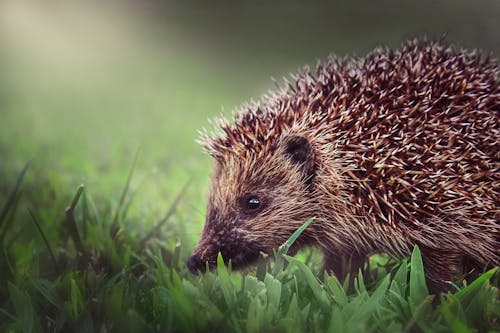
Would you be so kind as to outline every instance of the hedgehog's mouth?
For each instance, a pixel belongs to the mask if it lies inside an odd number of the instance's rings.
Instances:
[[[209,269],[214,269],[217,265],[218,254],[221,253],[223,259],[225,264],[228,265],[230,261],[232,269],[242,269],[255,262],[259,257],[261,250],[257,247],[253,246],[250,244],[241,244],[241,246],[233,246],[229,248],[226,246],[219,249],[206,249],[201,252],[196,252],[191,255],[187,262],[188,267],[192,273],[196,274],[199,272],[204,272],[208,263]]]
[[[256,262],[259,257],[260,250],[255,252],[247,253],[243,254],[239,253],[235,257],[228,259],[231,263],[231,267],[234,269],[241,269],[246,267]]]

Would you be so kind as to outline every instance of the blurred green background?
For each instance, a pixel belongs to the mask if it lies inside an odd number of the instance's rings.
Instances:
[[[138,223],[138,229],[155,224],[170,206],[183,185],[192,178],[187,194],[181,200],[174,219],[182,220],[185,230],[171,234],[185,243],[185,255],[195,243],[203,225],[206,192],[211,162],[195,141],[201,128],[210,126],[207,120],[223,112],[228,114],[245,100],[256,99],[274,86],[271,76],[279,80],[307,64],[312,66],[331,53],[339,55],[362,55],[378,45],[398,46],[405,39],[420,36],[439,37],[446,35],[448,40],[467,48],[481,48],[498,56],[500,52],[500,2],[496,0],[483,1],[351,1],[329,2],[281,1],[177,1],[4,1],[0,2],[0,201],[4,201],[24,163],[32,157],[33,161],[23,186],[23,206],[45,207],[44,218],[60,218],[78,185],[83,182],[97,205],[116,205],[137,151],[141,151],[131,187],[137,190],[130,213]],[[27,214],[25,209],[17,209],[20,215]]]

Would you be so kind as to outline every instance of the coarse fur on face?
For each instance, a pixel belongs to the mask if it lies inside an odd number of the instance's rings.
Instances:
[[[317,211],[316,201],[312,195],[311,186],[314,164],[312,157],[312,149],[307,139],[301,136],[291,134],[285,135],[263,154],[252,152],[244,155],[228,154],[223,158],[217,158],[215,168],[212,178],[205,225],[201,239],[190,261],[191,270],[202,269],[207,261],[212,268],[216,263],[217,254],[221,253],[225,261],[231,260],[233,267],[241,267],[256,259],[260,252],[269,253],[287,240],[296,229]],[[299,240],[299,244],[306,244],[310,236],[306,231]]]

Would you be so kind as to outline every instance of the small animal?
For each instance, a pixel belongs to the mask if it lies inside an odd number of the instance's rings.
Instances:
[[[294,247],[315,246],[323,251],[325,268],[342,279],[346,274],[342,261],[351,261],[351,269],[356,272],[370,254],[383,253],[398,257],[407,256],[416,244],[421,250],[427,280],[432,292],[444,291],[463,268],[479,270],[500,264],[499,209],[500,173],[500,92],[498,63],[480,52],[459,49],[442,41],[415,40],[404,43],[400,49],[378,48],[362,58],[343,59],[332,56],[313,71],[306,69],[256,103],[244,105],[231,122],[221,117],[216,134],[204,132],[201,141],[205,149],[215,160],[204,229],[200,240],[188,262],[191,271],[204,270],[206,263],[213,268],[218,252],[235,267],[247,265],[256,259],[260,252],[271,253],[308,219],[314,217],[313,223],[300,235]]]

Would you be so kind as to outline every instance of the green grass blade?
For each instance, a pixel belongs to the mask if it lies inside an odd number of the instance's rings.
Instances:
[[[267,274],[264,280],[266,286],[267,296],[268,308],[268,312],[273,310],[277,313],[280,305],[282,293],[282,283],[278,280],[271,276],[272,275]]]
[[[217,269],[218,277],[221,289],[228,308],[232,307],[235,301],[235,297],[234,286],[232,282],[228,271],[224,263],[223,256],[219,253],[217,259]]]
[[[27,171],[30,165],[32,160],[30,158],[25,164],[22,169],[17,178],[14,186],[11,192],[10,192],[6,201],[0,212],[0,227],[12,206],[14,202],[22,182]]]
[[[31,300],[29,296],[26,292],[20,290],[13,284],[9,282],[8,287],[11,302],[12,302],[18,319],[22,328],[23,332],[33,332],[35,328],[35,311],[32,304]]]
[[[79,315],[83,307],[84,302],[78,285],[75,279],[71,278],[70,281],[70,304],[71,314],[74,319],[78,318]]]
[[[290,248],[302,233],[311,223],[314,219],[315,218],[310,218],[299,227],[280,248],[283,247],[282,254],[287,254]]]
[[[426,284],[424,271],[422,259],[419,248],[415,246],[411,256],[410,269],[410,281],[409,298],[410,302],[413,306],[417,306],[422,303],[429,294],[429,292]]]
[[[56,258],[48,240],[39,223],[33,212],[28,208],[28,211],[31,217],[33,222],[38,230],[43,240],[52,260],[56,272],[59,272],[59,270]]]
[[[309,267],[299,260],[293,257],[285,255],[284,258],[290,263],[296,266],[303,275],[305,279],[312,291],[316,298],[322,305],[326,305],[330,304],[330,300],[327,294],[323,285],[322,284],[310,269]]]
[[[265,278],[267,272],[268,266],[268,262],[267,255],[261,252],[259,255],[259,257],[257,263],[256,276],[258,280],[263,281]]]
[[[50,281],[42,279],[38,279],[40,280],[34,280],[32,283],[35,288],[36,289],[52,304],[60,311],[65,311],[65,308],[64,303],[58,294],[53,285]]]
[[[466,324],[460,321],[452,312],[449,306],[444,298],[442,298],[441,307],[441,311],[445,319],[454,333],[472,333],[472,331],[468,328]]]
[[[355,279],[355,288],[358,294],[366,293],[367,291],[364,281],[364,278],[361,269],[359,269],[357,277]]]
[[[393,284],[397,285],[398,288],[401,292],[403,297],[405,296],[407,287],[408,277],[408,264],[406,259],[404,259],[397,270],[391,283],[391,285]]]
[[[14,221],[15,216],[19,203],[22,193],[20,190],[16,195],[12,204],[11,203],[11,208],[8,209],[7,216],[5,217],[5,221],[3,226],[4,227],[0,229],[0,244],[3,244],[5,240],[6,236]]]
[[[458,298],[463,299],[473,294],[484,284],[493,277],[498,270],[500,270],[496,267],[486,272],[480,276],[469,285],[458,292],[454,295]]]
[[[328,287],[331,294],[335,302],[340,306],[345,306],[348,302],[348,298],[346,293],[342,285],[337,278],[337,277],[330,275],[329,274],[325,272],[325,283]]]
[[[139,147],[136,151],[135,156],[124,187],[122,191],[118,205],[113,219],[111,225],[110,232],[113,239],[118,233],[118,223],[120,214],[130,187],[131,180],[133,176],[137,163],[139,155],[140,149]]]
[[[65,211],[66,216],[67,226],[69,230],[70,235],[72,238],[76,248],[79,253],[84,254],[86,253],[85,249],[82,242],[75,219],[74,214],[74,210],[84,189],[84,185],[82,183],[78,188],[76,192],[70,205],[66,209],[66,213]]]

